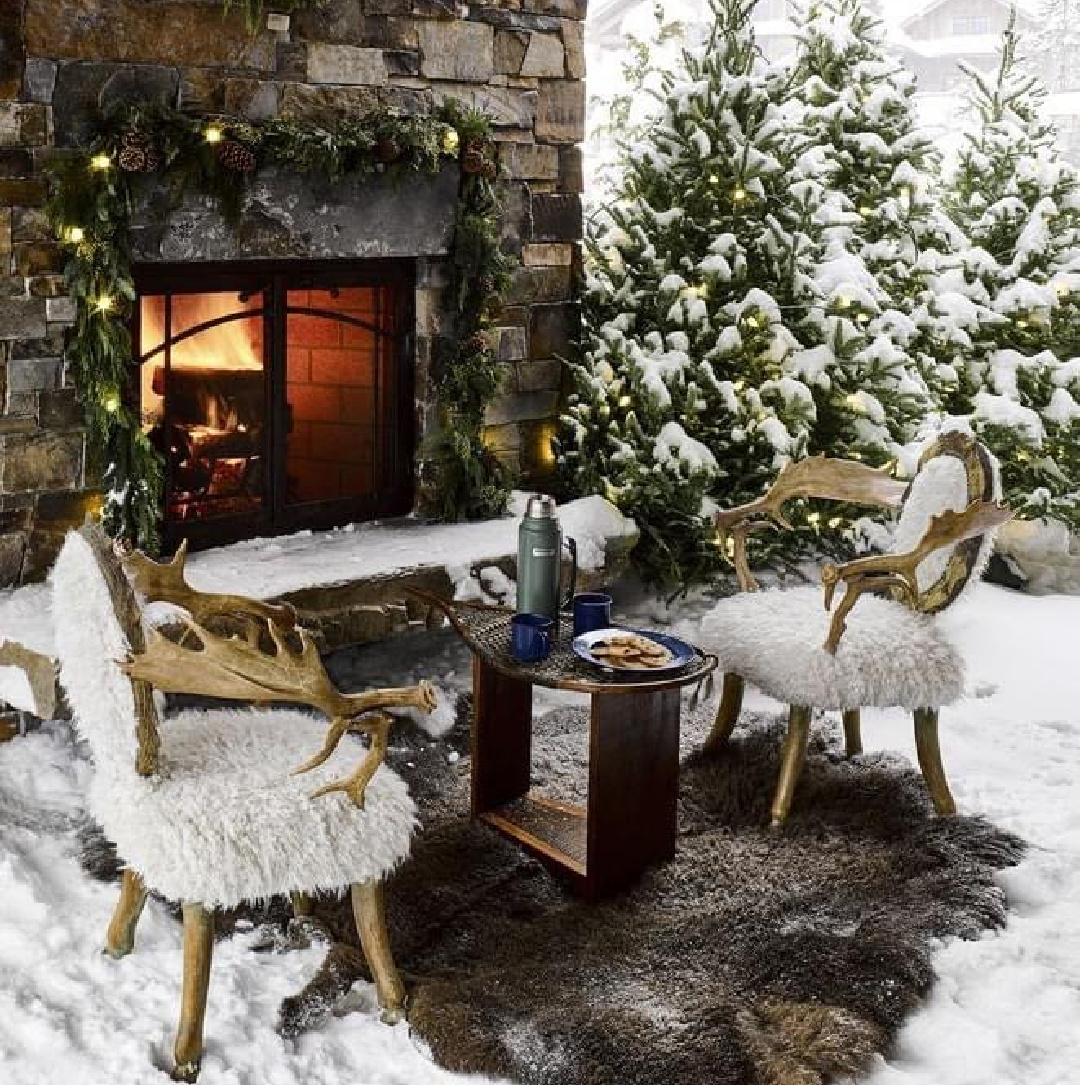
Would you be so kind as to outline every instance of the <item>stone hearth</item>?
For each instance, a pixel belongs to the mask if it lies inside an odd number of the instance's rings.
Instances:
[[[499,454],[535,478],[543,475],[546,440],[559,398],[561,366],[576,320],[571,284],[580,264],[585,0],[513,0],[499,4],[446,4],[430,0],[325,0],[314,10],[293,14],[288,33],[249,32],[238,14],[222,18],[219,0],[0,0],[0,586],[41,578],[65,532],[97,501],[96,468],[87,459],[79,409],[63,363],[63,338],[76,313],[64,291],[62,258],[45,221],[43,167],[49,158],[84,140],[99,109],[120,100],[156,98],[196,113],[231,113],[257,120],[286,115],[330,125],[382,105],[422,114],[452,96],[491,115],[506,176],[503,224],[504,247],[520,260],[496,331],[498,355],[506,370],[502,391],[489,413],[489,437]],[[417,257],[416,377],[421,432],[430,406],[423,380],[435,337],[447,330],[441,317],[446,241],[455,178],[448,173],[419,187],[350,182],[299,193],[294,179],[261,177],[238,232],[232,233],[207,207],[189,202],[164,223],[147,207],[136,220],[135,248],[144,261],[391,256]]]

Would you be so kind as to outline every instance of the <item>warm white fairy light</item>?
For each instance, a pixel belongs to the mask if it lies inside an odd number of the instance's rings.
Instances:
[[[747,198],[748,194],[745,188],[738,186],[733,193],[733,197],[736,202],[744,202]]]
[[[103,402],[104,409],[109,413],[115,413],[119,410],[120,404],[119,396],[114,391],[106,396]]]
[[[224,138],[224,131],[219,125],[210,125],[205,129],[204,136],[206,143],[215,144],[222,142]]]
[[[100,152],[91,157],[89,164],[91,169],[98,171],[108,170],[112,164],[112,160],[111,156],[104,152]]]
[[[70,226],[63,229],[62,236],[64,241],[73,244],[81,243],[85,238],[85,231],[82,227],[76,226]]]
[[[110,295],[102,295],[93,300],[94,309],[99,313],[105,314],[112,312],[115,308],[115,299]]]

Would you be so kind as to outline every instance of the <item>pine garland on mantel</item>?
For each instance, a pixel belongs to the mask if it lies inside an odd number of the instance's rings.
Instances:
[[[498,366],[485,333],[509,279],[510,260],[500,251],[495,184],[498,171],[488,118],[450,102],[432,117],[377,111],[330,130],[284,118],[258,124],[227,117],[199,118],[154,104],[128,106],[105,119],[91,146],[55,163],[48,211],[58,238],[69,254],[66,284],[78,307],[65,353],[82,404],[92,447],[104,466],[106,531],[154,552],[157,548],[164,461],[142,430],[134,393],[135,369],[129,323],[136,297],[131,265],[131,217],[140,191],[148,184],[163,185],[177,206],[189,190],[216,198],[226,218],[237,219],[250,180],[265,166],[331,178],[388,173],[406,184],[408,174],[435,174],[449,162],[460,161],[461,173],[451,257],[450,309],[454,318],[454,338],[442,341],[431,366],[441,429],[422,452],[421,475],[424,511],[441,519],[486,518],[504,512],[510,485],[507,473],[483,440],[483,415],[498,387]]]

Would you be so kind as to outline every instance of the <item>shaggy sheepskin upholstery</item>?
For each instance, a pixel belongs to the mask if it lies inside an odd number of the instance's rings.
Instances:
[[[332,890],[384,874],[408,854],[416,810],[401,779],[383,765],[368,785],[364,810],[359,810],[341,793],[310,799],[312,790],[355,769],[365,750],[355,739],[346,739],[323,767],[297,778],[289,773],[323,746],[326,722],[296,710],[216,710],[184,712],[162,723],[158,776],[145,778],[135,772],[135,705],[130,683],[117,664],[130,652],[92,548],[78,533],[70,533],[52,573],[57,650],[63,683],[79,733],[90,744],[96,767],[89,808],[126,863],[140,873],[149,887],[172,899],[225,907],[293,890]]]
[[[326,722],[296,710],[217,709],[182,712],[162,725],[161,778],[116,793],[106,776],[97,776],[91,789],[91,807],[126,863],[140,872],[147,884],[169,898],[226,906],[296,890],[335,890],[354,882],[382,876],[408,854],[416,810],[403,781],[384,765],[368,784],[364,810],[359,810],[342,793],[310,798],[315,788],[353,770],[366,752],[358,740],[347,738],[326,764],[299,777],[290,773],[323,745]]]
[[[943,635],[932,617],[913,612],[902,604],[874,596],[863,596],[847,618],[847,629],[834,656],[823,649],[831,617],[824,607],[821,587],[808,585],[791,589],[744,593],[721,601],[702,623],[702,641],[719,654],[723,670],[738,674],[765,693],[785,703],[832,709],[880,707],[932,708],[958,699],[963,689],[963,663],[958,652]]]

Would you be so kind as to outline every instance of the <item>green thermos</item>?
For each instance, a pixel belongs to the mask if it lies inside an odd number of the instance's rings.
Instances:
[[[577,570],[577,551],[575,539],[567,538],[565,543],[571,554],[571,567],[569,589],[565,598],[560,598],[561,576],[561,557],[564,540],[556,513],[556,502],[552,497],[536,493],[528,499],[525,516],[520,523],[517,574],[517,612],[542,614],[557,620],[560,607],[569,607],[574,593]]]

